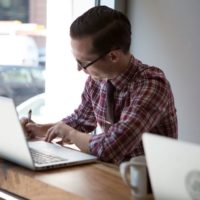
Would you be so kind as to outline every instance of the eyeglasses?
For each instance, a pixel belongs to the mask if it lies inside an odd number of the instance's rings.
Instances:
[[[99,60],[101,59],[109,53],[110,51],[107,52],[101,55],[94,60],[86,64],[81,63],[81,61],[77,60],[78,66],[83,69],[86,69],[90,66],[95,63]]]

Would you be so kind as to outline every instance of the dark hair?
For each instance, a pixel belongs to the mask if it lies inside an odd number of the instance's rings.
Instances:
[[[75,39],[79,39],[87,36],[91,36],[93,40],[93,53],[102,54],[110,50],[115,49],[121,49],[124,53],[128,52],[130,48],[131,38],[131,26],[129,21],[127,17],[122,13],[116,10],[114,10],[106,6],[97,6],[90,9],[80,16],[71,24],[70,29],[70,34],[71,38]]]

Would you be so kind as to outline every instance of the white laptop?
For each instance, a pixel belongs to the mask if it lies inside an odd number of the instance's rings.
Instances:
[[[195,144],[181,141],[174,139],[147,133],[144,133],[143,138],[143,143],[149,172],[154,196],[156,200],[200,200],[200,145]]]
[[[97,160],[97,157],[69,148],[61,146],[57,144],[49,143],[42,141],[32,141],[27,142],[27,141],[20,123],[15,107],[13,100],[9,98],[4,97],[0,97],[0,158],[2,158],[20,165],[33,170],[41,170],[66,166],[76,165],[85,163],[94,162]],[[32,151],[36,153],[41,152],[45,154],[40,160],[36,162],[33,158]]]

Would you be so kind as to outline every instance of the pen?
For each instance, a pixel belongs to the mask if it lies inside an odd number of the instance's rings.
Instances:
[[[28,113],[28,122],[32,121],[31,120],[32,112],[31,108]]]
[[[105,123],[111,125],[112,123],[106,120],[104,120]]]
[[[102,122],[108,125],[112,125],[113,124],[109,121],[105,120],[99,120]]]

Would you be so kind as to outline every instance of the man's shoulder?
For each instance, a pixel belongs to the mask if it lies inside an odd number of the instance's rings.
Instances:
[[[132,77],[133,79],[140,78],[156,77],[156,76],[165,78],[165,74],[163,70],[160,68],[156,66],[148,64],[146,64],[141,61],[140,60],[133,57],[133,59],[132,64],[133,64],[131,69],[133,72]]]
[[[138,79],[153,79],[155,78],[166,79],[165,73],[164,72],[161,68],[154,66],[149,65],[141,63],[142,62],[139,62],[137,67],[137,71],[135,75],[135,78]]]

